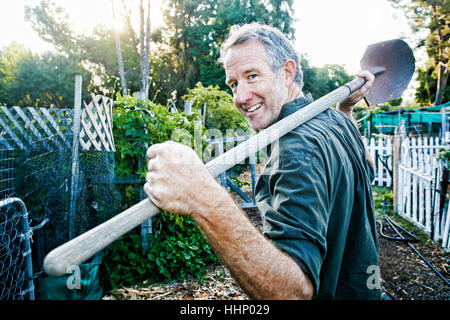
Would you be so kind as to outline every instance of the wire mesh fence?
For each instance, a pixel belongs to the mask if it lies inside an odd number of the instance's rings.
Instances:
[[[31,252],[30,239],[31,234],[28,221],[28,213],[25,205],[22,200],[14,197],[15,186],[14,181],[14,158],[15,152],[14,148],[6,147],[0,140],[0,300],[13,300],[34,299],[34,291]]]
[[[34,299],[34,283],[39,294],[39,279],[44,277],[43,260],[51,250],[105,221],[122,210],[121,196],[114,182],[114,173],[115,161],[113,152],[80,151],[75,159],[72,145],[73,137],[73,114],[69,112],[64,113],[58,112],[50,123],[59,129],[52,135],[48,129],[45,135],[35,135],[15,149],[13,141],[6,141],[0,131],[0,208],[1,212],[0,227],[0,300]],[[36,132],[49,123],[43,121],[37,122],[32,117],[23,123],[20,121],[21,133],[33,127]],[[77,165],[76,175],[71,171],[75,160]],[[3,200],[12,198],[17,199],[11,203]],[[11,122],[6,123],[12,131],[14,127]],[[19,123],[19,118],[10,118]],[[60,143],[62,138],[68,143]],[[77,183],[72,183],[76,177]]]
[[[14,193],[14,168],[13,164],[14,160],[14,148],[10,148],[3,146],[5,145],[0,144],[0,200],[4,199],[8,197]]]
[[[71,212],[71,207],[72,167],[72,149],[68,148],[48,150],[44,145],[45,141],[34,141],[29,148],[19,154],[17,173],[15,178],[17,193],[27,205],[32,225],[41,225],[42,227],[33,231],[33,260],[34,272],[39,276],[42,272],[42,264],[46,254],[58,246],[83,233],[115,215],[120,210],[121,198],[113,183],[114,171],[114,154],[109,152],[81,152],[79,159],[78,181],[75,192],[76,196],[75,212]]]

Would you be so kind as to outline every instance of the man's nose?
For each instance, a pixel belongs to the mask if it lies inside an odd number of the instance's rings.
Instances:
[[[246,103],[249,102],[252,97],[252,94],[250,86],[246,83],[244,82],[240,82],[236,89],[235,96],[235,103],[241,105]]]

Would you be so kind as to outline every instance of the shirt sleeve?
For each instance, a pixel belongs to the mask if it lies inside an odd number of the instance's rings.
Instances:
[[[273,150],[279,152],[278,163],[272,164],[270,175],[266,175],[265,179],[268,184],[269,194],[258,200],[260,207],[265,216],[263,232],[276,246],[294,259],[313,283],[315,295],[318,291],[320,270],[327,250],[326,236],[330,210],[330,204],[328,188],[329,182],[327,176],[327,170],[322,153],[315,138],[300,135],[292,139],[280,140],[279,150]],[[286,143],[286,148],[282,147]]]

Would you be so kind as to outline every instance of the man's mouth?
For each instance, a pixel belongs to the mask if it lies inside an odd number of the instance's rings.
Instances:
[[[262,103],[259,103],[253,106],[248,109],[244,110],[247,112],[245,113],[250,113],[254,112],[260,108],[262,107]]]

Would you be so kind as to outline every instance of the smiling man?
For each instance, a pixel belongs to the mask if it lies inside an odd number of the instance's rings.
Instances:
[[[190,215],[203,231],[217,255],[249,297],[256,299],[380,299],[380,288],[366,285],[373,275],[367,271],[378,267],[378,250],[371,185],[373,171],[365,156],[365,149],[358,131],[351,117],[351,111],[355,103],[362,99],[372,85],[374,76],[363,70],[359,75],[367,80],[363,87],[333,109],[329,109],[281,138],[270,146],[269,158],[256,186],[256,199],[264,221],[263,234],[258,231],[224,188],[218,184],[192,149],[172,142],[155,145],[148,149],[148,172],[144,189],[155,205],[168,211]],[[224,65],[227,85],[231,88],[236,106],[254,130],[262,130],[310,103],[311,99],[303,95],[302,88],[303,82],[298,55],[286,37],[278,29],[258,24],[250,24],[232,29],[227,40],[222,46],[220,62]],[[186,166],[173,165],[183,158]]]
[[[273,70],[267,56],[264,44],[260,40],[252,39],[229,48],[224,61],[224,66],[226,74],[226,83],[232,89],[235,105],[248,121],[252,128],[256,130],[263,129],[274,123],[278,116],[283,105],[302,95],[299,86],[293,85],[291,77],[296,71],[296,63],[292,60],[287,60],[282,70],[280,69],[276,74]]]

